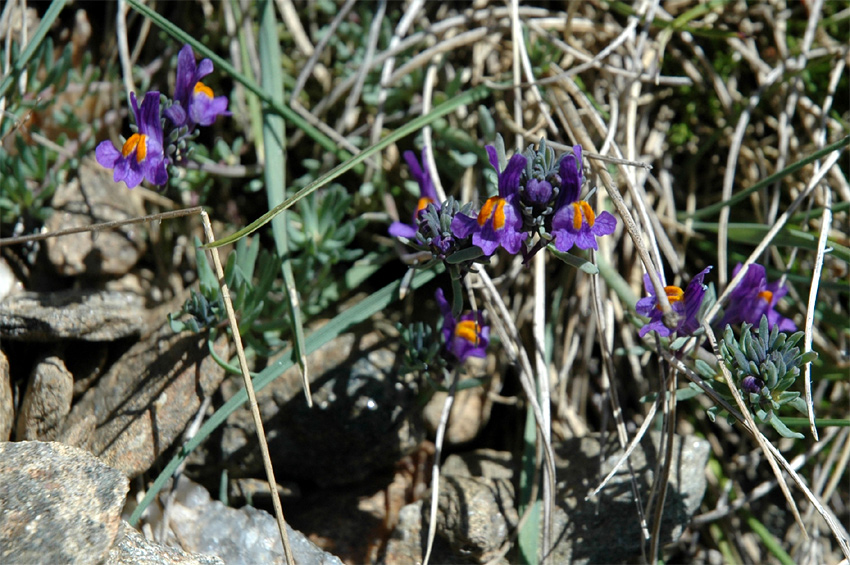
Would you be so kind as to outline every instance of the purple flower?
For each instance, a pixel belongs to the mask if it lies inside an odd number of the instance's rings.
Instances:
[[[665,287],[666,294],[672,308],[679,316],[677,326],[671,330],[664,324],[662,312],[648,274],[644,275],[644,285],[647,292],[650,296],[640,299],[636,305],[636,310],[639,315],[650,318],[649,322],[641,328],[639,333],[640,337],[651,331],[656,331],[659,336],[667,337],[675,330],[679,336],[692,335],[700,326],[700,322],[697,318],[707,287],[703,285],[703,278],[713,267],[709,266],[693,278],[684,291],[679,287],[670,285]]]
[[[561,186],[557,208],[560,209],[566,203],[570,203],[578,201],[581,190],[583,177],[582,160],[582,149],[580,145],[574,145],[572,153],[564,156],[561,160],[559,166],[559,175],[561,179]]]
[[[614,216],[605,210],[596,217],[591,207],[586,201],[579,200],[572,202],[567,202],[556,213],[552,221],[552,234],[555,238],[555,246],[558,251],[566,252],[575,245],[581,249],[598,249],[596,238],[613,233],[616,227],[616,220]]]
[[[575,245],[581,249],[598,249],[596,238],[613,233],[616,227],[616,218],[605,210],[597,216],[587,201],[579,200],[583,174],[581,146],[577,145],[573,149],[573,154],[566,155],[560,162],[559,173],[562,183],[557,210],[552,220],[552,234],[555,239],[554,244],[557,251],[566,252]]]
[[[486,256],[491,256],[500,245],[509,253],[516,254],[527,236],[522,230],[523,220],[518,209],[519,187],[520,176],[526,164],[526,157],[515,153],[508,163],[504,171],[500,171],[497,152],[493,146],[486,147],[492,165],[498,173],[499,195],[487,199],[476,219],[462,214],[456,215],[451,224],[452,231],[457,237],[462,239],[472,235],[472,243],[481,249]]]
[[[775,311],[775,307],[781,298],[786,295],[788,291],[786,287],[778,282],[768,283],[765,268],[758,264],[751,264],[740,283],[732,292],[729,297],[729,302],[719,326],[724,327],[728,324],[733,325],[746,322],[758,327],[763,314],[767,316],[769,329],[778,324],[780,331],[796,331],[796,326],[790,319],[783,317]],[[733,271],[733,277],[737,275],[743,266],[739,263]]]
[[[191,47],[187,44],[179,52],[174,96],[175,104],[165,111],[165,115],[174,123],[175,127],[189,126],[190,131],[196,125],[207,126],[211,125],[219,115],[230,116],[227,110],[228,100],[226,96],[214,97],[213,91],[200,80],[213,71],[213,62],[209,59],[203,59],[196,65],[194,53]]]
[[[760,392],[764,386],[764,382],[760,379],[751,375],[747,375],[742,379],[741,384],[741,388],[744,392],[752,394]]]
[[[156,185],[164,185],[168,179],[166,168],[167,161],[163,149],[163,133],[160,115],[160,92],[153,91],[146,93],[140,109],[134,92],[130,94],[132,108],[138,130],[123,145],[120,151],[108,140],[101,142],[96,149],[96,158],[99,164],[106,168],[114,169],[114,182],[124,181],[128,188],[135,188],[145,179]]]
[[[444,318],[442,331],[447,350],[462,363],[469,357],[485,358],[486,354],[486,349],[489,343],[489,326],[483,325],[480,313],[469,312],[461,315],[457,321],[452,314],[451,308],[445,297],[442,289],[438,289],[436,293],[436,299]]]
[[[440,206],[434,185],[426,169],[423,168],[417,160],[415,154],[411,151],[405,151],[404,158],[410,167],[412,175],[419,185],[420,189],[420,197],[417,204],[417,207],[413,215],[413,220],[412,224],[407,224],[400,222],[394,222],[390,225],[389,234],[395,237],[403,237],[409,239],[413,239],[417,232],[420,220],[424,211],[426,210],[429,204],[433,204],[439,212]],[[426,149],[422,150],[422,164],[425,164]]]

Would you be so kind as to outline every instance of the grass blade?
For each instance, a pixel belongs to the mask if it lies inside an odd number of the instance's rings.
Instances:
[[[230,244],[260,228],[281,212],[311,193],[350,170],[381,150],[455,110],[456,108],[473,103],[482,99],[489,93],[490,89],[484,85],[480,85],[443,103],[427,114],[417,118],[392,133],[371,147],[339,165],[292,196],[244,228],[209,245],[211,248]]]
[[[4,98],[7,91],[14,82],[16,78],[27,65],[39,47],[61,11],[65,6],[68,0],[54,0],[46,11],[30,41],[12,64],[10,71],[3,79],[0,83],[0,99]]]
[[[302,317],[290,259],[287,228],[289,220],[286,214],[280,214],[272,219],[271,226],[278,256],[282,258],[282,271],[289,310],[289,316],[292,329],[297,362],[301,371],[302,383],[308,406],[313,406],[307,371],[307,360],[304,350],[304,337]],[[265,156],[265,188],[270,210],[274,208],[284,201],[286,181],[285,174],[286,159],[285,150],[286,131],[284,121],[281,116],[266,111],[263,115],[263,133]],[[262,4],[259,43],[259,55],[262,72],[261,82],[263,90],[278,104],[284,104],[283,79],[281,71],[282,63],[282,55],[277,34],[277,22],[274,7],[271,0],[267,0]]]

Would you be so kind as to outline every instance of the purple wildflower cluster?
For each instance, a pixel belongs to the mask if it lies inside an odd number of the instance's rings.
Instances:
[[[775,309],[779,300],[787,294],[788,289],[778,281],[771,283],[767,281],[766,270],[761,264],[751,264],[740,283],[730,294],[728,305],[719,326],[724,329],[727,324],[733,325],[747,323],[757,327],[763,314],[767,317],[769,330],[778,325],[780,331],[796,331],[796,325],[789,319],[781,316]],[[740,263],[733,270],[733,277],[739,273],[742,267]]]
[[[213,71],[213,63],[207,58],[196,65],[194,52],[188,44],[179,51],[174,97],[170,100],[156,91],[146,92],[140,108],[134,92],[129,94],[135,123],[132,127],[136,131],[123,144],[120,149],[107,140],[100,143],[96,149],[96,159],[101,166],[114,170],[114,182],[124,181],[128,188],[134,188],[144,180],[158,186],[164,185],[168,179],[167,166],[181,161],[187,140],[195,133],[197,126],[210,126],[219,116],[231,114],[227,111],[228,99],[224,96],[215,97],[212,90],[200,80]]]
[[[720,329],[730,325],[748,324],[757,326],[762,316],[766,316],[769,330],[777,326],[780,331],[795,331],[797,326],[789,319],[782,316],[774,309],[778,302],[789,291],[779,281],[768,283],[765,269],[762,265],[752,264],[737,287],[730,293],[728,306],[723,317],[718,325]],[[670,328],[664,324],[662,312],[654,289],[651,284],[649,275],[644,275],[644,286],[649,296],[639,300],[636,305],[636,310],[639,315],[649,318],[649,322],[641,328],[639,333],[641,337],[654,330],[659,336],[666,337],[675,332],[679,336],[694,335],[701,326],[700,312],[705,309],[704,301],[707,288],[703,283],[705,276],[713,268],[709,266],[694,277],[684,291],[678,286],[665,286],[665,292],[673,310],[678,316],[676,327]],[[733,276],[737,275],[743,266],[739,263],[734,270]],[[751,382],[746,385],[754,386]]]
[[[420,187],[420,196],[412,223],[393,222],[388,232],[421,250],[431,250],[435,258],[445,259],[452,263],[451,255],[461,251],[464,258],[491,257],[500,247],[513,256],[521,252],[526,260],[550,242],[558,251],[565,252],[574,247],[581,249],[598,249],[596,238],[614,233],[617,219],[607,211],[596,214],[588,201],[579,199],[584,182],[581,146],[577,145],[571,151],[556,158],[553,150],[542,139],[538,149],[530,147],[522,154],[515,154],[507,161],[501,147],[485,146],[490,163],[497,173],[498,194],[487,198],[477,214],[470,204],[450,211],[444,211],[445,203],[439,203],[432,181],[412,152],[405,152],[405,158]],[[479,253],[468,251],[472,247],[478,248]]]
[[[419,185],[420,195],[410,223],[393,222],[388,232],[421,252],[429,253],[433,261],[444,261],[456,280],[476,262],[487,261],[500,247],[513,256],[521,252],[525,260],[550,243],[559,251],[565,252],[574,247],[582,249],[598,249],[597,238],[613,233],[617,225],[614,216],[604,211],[597,215],[587,201],[580,199],[584,179],[582,167],[582,148],[577,145],[558,158],[542,139],[538,148],[530,147],[522,154],[515,154],[508,160],[500,138],[496,146],[485,146],[490,162],[497,175],[498,194],[487,199],[476,213],[472,203],[460,204],[450,198],[443,202],[439,201],[433,182],[424,166],[425,151],[420,164],[413,152],[403,154],[413,177]],[[488,340],[489,329],[481,326],[476,314],[461,314],[451,311],[441,289],[436,297],[444,318],[443,331],[446,350],[461,362],[470,356],[483,357]]]
[[[460,215],[453,220],[452,228],[458,237],[472,237],[472,243],[480,248],[485,256],[491,256],[499,246],[512,255],[522,251],[526,260],[544,245],[551,242],[558,251],[567,252],[574,246],[583,249],[598,249],[596,238],[613,233],[616,227],[616,218],[606,211],[596,215],[588,202],[579,198],[584,180],[582,166],[582,151],[580,145],[574,146],[570,152],[555,158],[554,152],[542,139],[538,149],[529,146],[524,154],[516,154],[502,167],[499,150],[491,145],[486,147],[490,162],[498,176],[498,195],[487,199],[476,217]],[[540,236],[537,245],[531,248],[522,244],[533,241],[535,234]]]

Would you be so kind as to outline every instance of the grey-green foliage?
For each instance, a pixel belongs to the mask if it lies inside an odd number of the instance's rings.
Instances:
[[[440,334],[434,330],[431,325],[419,321],[408,326],[401,325],[397,326],[400,333],[400,342],[403,354],[403,359],[400,374],[407,374],[414,373],[432,379],[441,380],[447,367],[445,359],[441,354],[443,343]]]
[[[788,390],[796,381],[804,364],[814,361],[818,357],[816,352],[801,353],[797,344],[805,333],[797,332],[790,336],[778,330],[778,324],[769,332],[767,317],[763,315],[758,330],[754,331],[752,325],[743,323],[740,339],[736,339],[731,327],[727,325],[720,348],[724,360],[731,372],[740,393],[758,421],[771,424],[783,437],[804,438],[802,434],[791,431],[779,418],[778,413],[783,406],[789,405],[803,414],[807,413],[807,407],[799,392]],[[715,389],[729,397],[728,389],[724,391],[715,383]],[[717,410],[708,412],[712,419]]]
[[[358,217],[350,217],[353,199],[341,185],[333,184],[322,191],[313,193],[300,201],[297,210],[290,211],[290,220],[288,224],[292,268],[301,301],[302,309],[307,316],[315,315],[340,298],[341,291],[339,277],[333,276],[333,269],[342,263],[352,262],[363,254],[362,249],[352,248],[351,244],[356,234],[365,224],[365,220]]]
[[[260,247],[259,239],[242,238],[229,255],[225,269],[225,279],[238,320],[239,330],[247,350],[263,356],[270,356],[286,344],[279,336],[289,326],[285,314],[286,305],[280,287],[281,261],[278,256]],[[227,316],[217,280],[204,251],[196,237],[196,255],[200,292],[192,290],[190,297],[176,315],[169,314],[168,319],[172,329],[177,332],[187,330],[195,332],[210,331],[210,338],[213,342],[220,330],[227,327]]]
[[[423,322],[416,322],[407,326],[401,324],[397,325],[400,335],[399,341],[403,355],[402,365],[399,374],[404,375],[413,374],[422,379],[424,398],[428,398],[436,391],[448,391],[451,383],[451,374],[455,371],[462,371],[464,367],[458,365],[456,361],[447,356],[445,338],[442,332]],[[459,391],[469,388],[482,386],[486,379],[475,377],[461,379],[456,385],[455,390]]]
[[[94,149],[94,136],[80,135],[92,126],[78,119],[78,106],[84,103],[86,97],[78,96],[74,104],[67,103],[57,107],[54,98],[72,82],[85,90],[90,82],[97,79],[97,71],[89,70],[83,77],[71,65],[71,44],[67,45],[58,58],[54,56],[53,40],[47,37],[27,67],[27,90],[22,94],[16,85],[6,93],[6,106],[0,132],[0,225],[13,225],[22,221],[28,231],[46,220],[51,212],[49,203],[58,183],[65,181],[69,169],[76,168],[81,157]],[[36,122],[31,119],[34,114],[48,114],[50,121],[61,133],[46,142],[37,139],[32,135],[41,133]],[[19,55],[17,43],[11,42],[11,60]],[[60,147],[71,154],[60,157],[55,147]],[[82,62],[81,68],[91,69],[88,56]],[[0,60],[5,57],[4,49],[0,49]],[[70,143],[70,133],[75,141]]]

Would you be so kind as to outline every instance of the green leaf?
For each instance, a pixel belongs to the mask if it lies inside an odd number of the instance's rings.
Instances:
[[[562,261],[569,265],[579,269],[589,275],[595,275],[599,273],[599,270],[597,266],[583,258],[569,253],[558,251],[551,242],[547,247],[549,251]]]
[[[695,362],[695,366],[698,373],[705,379],[713,380],[717,374],[716,369],[712,367],[705,361],[701,359],[697,359]]]
[[[451,265],[454,265],[475,260],[483,256],[484,252],[477,246],[473,246],[454,253],[446,258],[446,262]]]
[[[282,55],[278,38],[276,14],[272,0],[264,0],[261,11],[259,46],[262,90],[274,101],[282,105],[284,98],[282,74]],[[283,119],[279,116],[266,112],[263,116],[263,133],[265,152],[265,175],[268,206],[273,209],[285,200],[285,147],[286,133]],[[307,371],[304,341],[303,321],[291,263],[288,259],[284,259],[281,264],[284,283],[284,288],[289,306],[289,317],[292,329],[297,362],[303,377],[303,385],[308,404],[312,404]],[[288,230],[288,217],[284,213],[270,219],[278,256],[285,258],[289,257]]]
[[[769,422],[772,426],[778,433],[784,437],[798,439],[804,439],[804,435],[793,431],[788,428],[775,414],[771,413]]]

